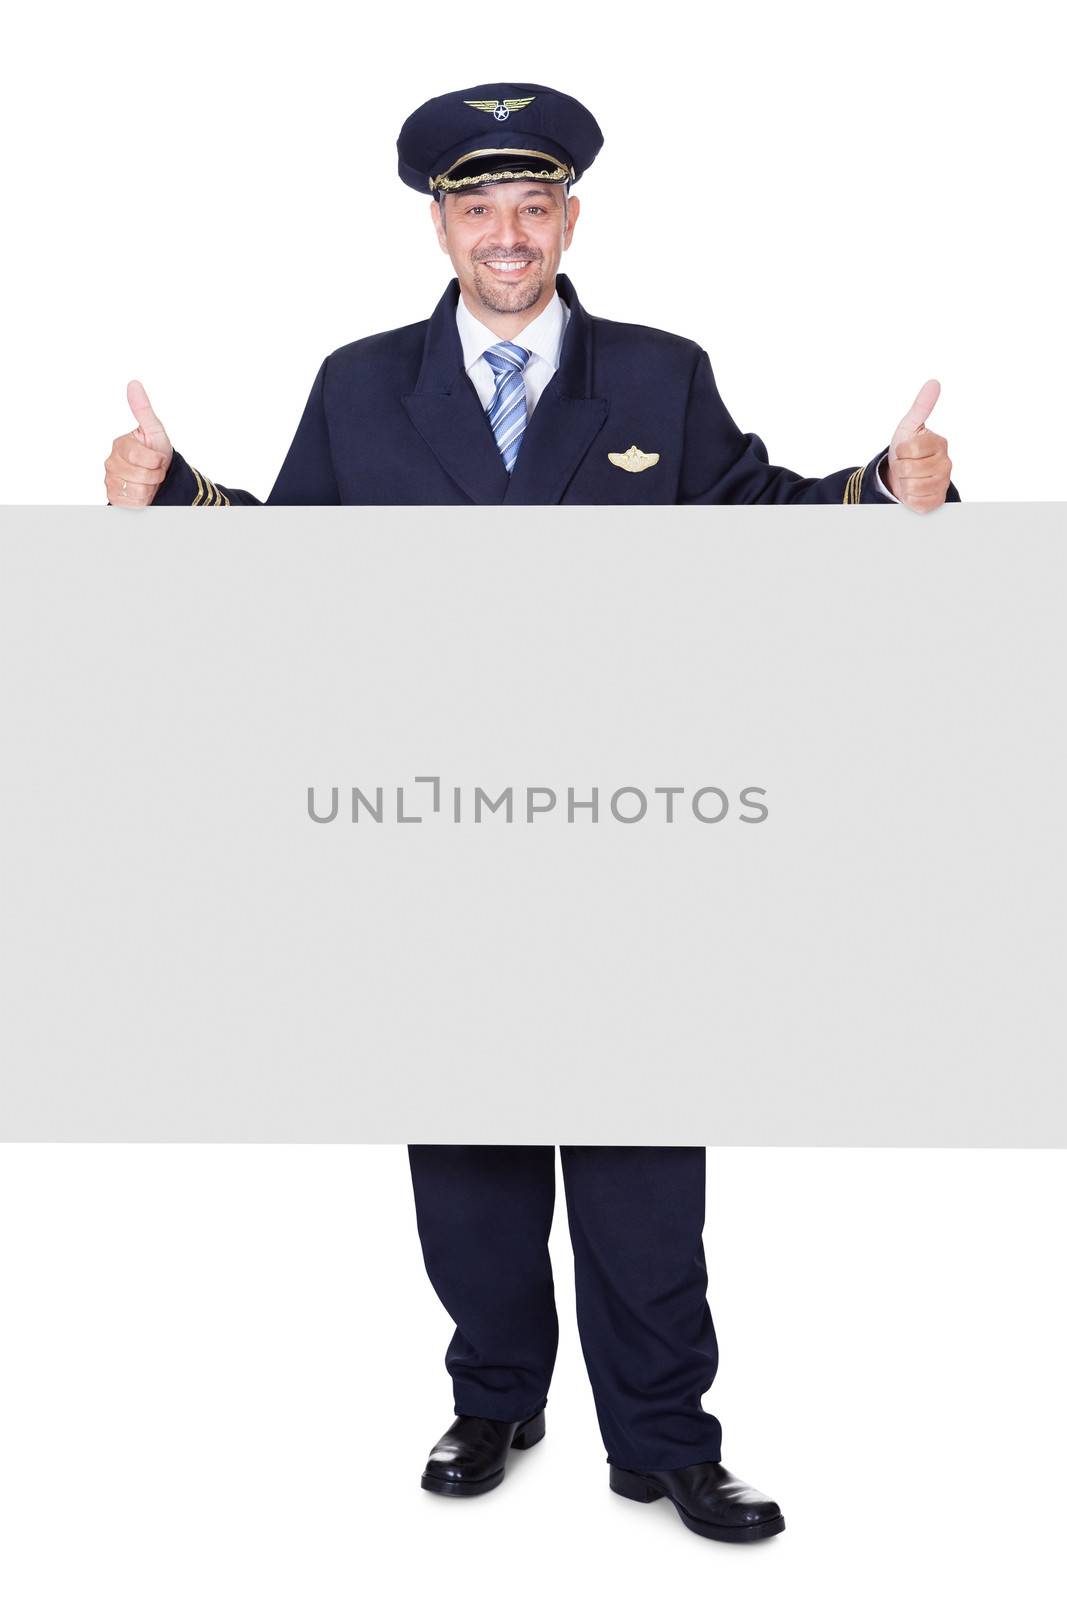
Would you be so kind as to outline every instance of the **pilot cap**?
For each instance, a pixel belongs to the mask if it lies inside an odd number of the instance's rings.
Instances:
[[[603,135],[593,115],[577,100],[556,90],[537,84],[493,83],[441,95],[424,103],[405,120],[397,141],[399,175],[406,184],[424,194],[445,193],[477,185],[527,178],[543,182],[575,183],[590,165],[603,145]]]

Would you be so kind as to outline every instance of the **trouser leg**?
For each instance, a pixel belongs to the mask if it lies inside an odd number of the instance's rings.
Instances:
[[[668,1469],[721,1459],[721,1428],[717,1419],[702,1409],[701,1396],[714,1380],[719,1352],[706,1295],[707,1277],[702,1238],[705,1208],[706,1153],[703,1147],[578,1147],[560,1147],[574,1257],[579,1332],[609,1463],[634,1469]]]
[[[457,1325],[444,1359],[453,1384],[456,1413],[509,1421],[525,1420],[545,1404],[557,1350],[558,1326],[548,1245],[555,1193],[555,1151],[553,1146],[412,1145],[408,1147],[419,1232],[426,1268],[434,1289]]]

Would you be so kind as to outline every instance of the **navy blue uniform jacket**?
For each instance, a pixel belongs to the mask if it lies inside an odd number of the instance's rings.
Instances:
[[[359,339],[327,356],[316,375],[301,421],[266,505],[551,504],[625,505],[835,502],[893,504],[875,485],[876,464],[888,445],[866,464],[812,479],[770,463],[761,439],[738,428],[718,394],[708,355],[697,343],[661,330],[592,316],[581,305],[569,279],[560,273],[556,288],[570,308],[558,369],[533,410],[513,472],[509,478],[475,388],[466,374],[455,316],[459,282],[453,278],[429,320]],[[153,505],[261,504],[250,492],[218,484],[176,454]],[[660,460],[639,473],[623,470],[609,461],[609,453],[623,454],[632,445]],[[947,498],[960,499],[953,485]]]

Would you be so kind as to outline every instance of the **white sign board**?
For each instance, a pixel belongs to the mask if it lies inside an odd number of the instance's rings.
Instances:
[[[925,518],[892,507],[416,508],[80,509],[6,509],[0,515],[2,814],[0,818],[0,1137],[8,1139],[840,1145],[1065,1145],[1064,903],[1065,507],[953,504]]]

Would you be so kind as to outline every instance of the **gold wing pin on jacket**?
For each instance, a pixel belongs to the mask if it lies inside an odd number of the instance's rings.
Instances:
[[[638,449],[637,445],[631,445],[625,453],[609,452],[608,457],[610,462],[617,467],[629,472],[641,472],[654,465],[660,460],[659,453],[646,453]]]

